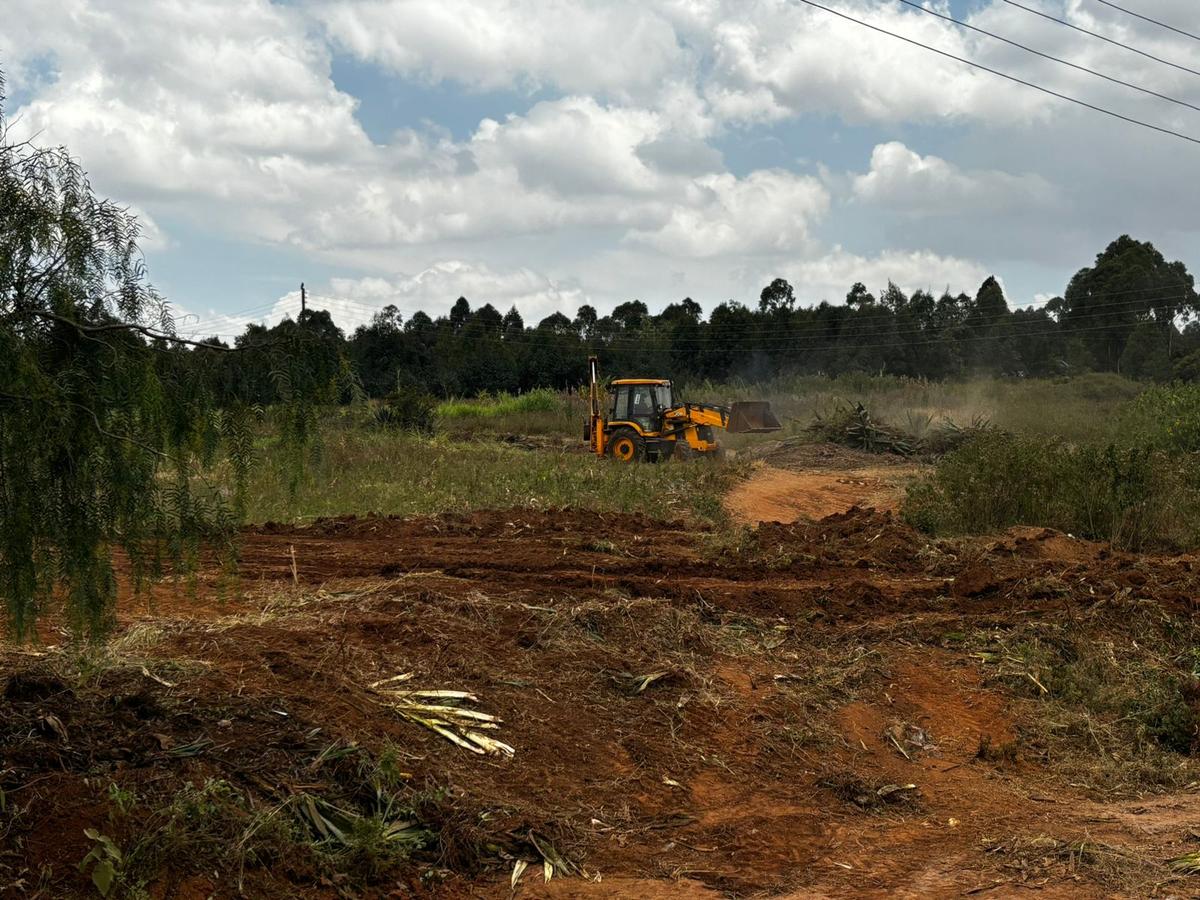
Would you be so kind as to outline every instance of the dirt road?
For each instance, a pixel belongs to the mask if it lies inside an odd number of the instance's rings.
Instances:
[[[148,811],[186,785],[222,778],[262,809],[283,808],[302,793],[351,801],[364,787],[357,756],[324,763],[331,746],[399,752],[416,812],[433,836],[408,869],[363,888],[364,896],[389,896],[396,888],[426,896],[506,896],[515,858],[530,861],[520,896],[575,897],[894,897],[1007,896],[1034,886],[1042,897],[1141,896],[1156,878],[1191,896],[1197,885],[1131,861],[1128,872],[1086,862],[1073,849],[1081,841],[1154,864],[1191,848],[1200,799],[1191,793],[1110,796],[1070,784],[1026,737],[1038,700],[998,677],[976,649],[1012,628],[1085,620],[1099,632],[1122,629],[1134,607],[1189,614],[1200,587],[1191,560],[1127,556],[1048,532],[1026,531],[997,540],[932,544],[885,513],[854,511],[811,524],[764,525],[737,546],[685,526],[628,516],[514,510],[420,519],[338,519],[303,528],[269,526],[246,533],[241,582],[220,602],[206,577],[194,598],[159,589],[154,609],[132,604],[122,614],[128,645],[102,676],[74,682],[53,655],[5,654],[9,686],[0,702],[0,788],[30,806],[8,841],[20,840],[19,857],[0,855],[0,875],[49,869],[51,896],[86,896],[87,882],[75,867],[92,846],[82,829],[99,828],[119,842],[136,840],[136,820],[113,815],[103,786],[121,784]],[[496,735],[516,749],[512,758],[474,755],[387,710],[367,685],[404,672],[420,688],[468,690],[503,720]],[[299,860],[266,856],[240,874],[250,896],[335,896],[340,888]],[[150,886],[154,897],[235,896],[231,882],[185,860]],[[542,884],[541,857],[531,832],[581,869]],[[45,690],[27,687],[37,677],[55,678]]]
[[[887,511],[897,510],[903,498],[906,485],[923,471],[924,467],[898,458],[867,454],[828,444],[780,444],[761,453],[753,463],[750,476],[732,489],[723,502],[733,521],[750,526],[765,522],[790,523],[803,520],[814,521],[858,507]]]

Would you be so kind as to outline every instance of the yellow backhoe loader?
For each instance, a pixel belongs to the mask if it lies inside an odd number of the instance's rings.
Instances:
[[[766,401],[744,401],[725,406],[681,402],[673,395],[671,380],[654,378],[621,378],[610,382],[606,398],[602,399],[597,357],[589,357],[590,408],[583,438],[598,456],[608,455],[619,461],[662,460],[670,458],[677,449],[684,453],[713,454],[719,449],[713,430],[723,429],[731,433],[765,433],[779,431],[781,425]]]

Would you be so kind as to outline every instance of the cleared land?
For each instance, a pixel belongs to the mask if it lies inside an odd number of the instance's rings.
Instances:
[[[205,568],[196,585],[162,583],[121,610],[121,634],[102,658],[50,648],[5,651],[0,723],[4,825],[3,884],[10,895],[95,896],[86,857],[107,839],[119,852],[117,883],[153,896],[506,896],[519,863],[521,897],[1008,896],[1029,887],[1045,897],[1192,895],[1197,885],[1166,862],[1196,849],[1200,806],[1193,757],[1170,749],[1171,719],[1153,704],[1167,662],[1197,643],[1191,619],[1200,589],[1194,556],[1129,555],[1042,529],[1017,529],[995,538],[930,541],[885,512],[854,509],[824,519],[730,531],[627,513],[516,509],[408,517],[343,517],[247,529],[236,584]],[[470,691],[514,755],[476,755],[397,712],[374,682],[404,674],[403,689]],[[771,467],[808,478],[818,504],[866,479],[846,450],[765,448]],[[881,486],[901,483],[908,469],[875,459]],[[1095,652],[1095,668],[1079,669],[1083,645]],[[51,646],[62,637],[48,621],[42,639]]]

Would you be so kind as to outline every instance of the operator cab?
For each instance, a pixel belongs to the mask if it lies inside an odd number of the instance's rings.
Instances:
[[[673,407],[671,382],[666,380],[632,379],[621,379],[612,382],[611,390],[610,422],[632,421],[638,424],[644,432],[653,433],[661,430],[663,413]]]

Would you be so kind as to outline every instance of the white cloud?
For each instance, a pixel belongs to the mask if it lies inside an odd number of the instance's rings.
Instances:
[[[938,283],[983,275],[971,258],[1024,258],[1076,267],[1099,240],[1146,223],[1187,236],[1196,232],[1185,185],[1199,172],[1167,139],[1113,122],[794,2],[713,0],[593,3],[582,0],[303,0],[295,5],[256,0],[8,0],[0,24],[0,56],[23,103],[16,132],[69,146],[89,169],[99,190],[144,212],[150,252],[170,246],[156,222],[176,223],[266,246],[290,246],[364,276],[382,276],[384,289],[439,310],[461,292],[476,302],[513,297],[539,311],[586,298],[601,305],[633,296],[703,290],[719,298],[757,294],[761,279],[789,270],[838,299],[855,279],[920,277]],[[517,114],[499,107],[462,141],[401,119],[386,143],[374,143],[358,122],[358,101],[334,85],[332,60],[339,51],[416,80],[534,93]],[[934,45],[1165,125],[1193,129],[1173,108],[1041,61],[911,9],[869,0],[828,0],[840,10]],[[781,169],[755,169],[740,143],[748,123],[803,119],[815,113],[882,131],[865,173],[862,162],[827,156],[817,162],[854,174],[825,181]],[[978,25],[1200,104],[1200,81],[991,0],[969,14]],[[1192,49],[1184,39],[1080,0],[1067,0],[1063,16],[1185,63]],[[955,128],[922,130],[922,154],[891,138],[893,126],[933,122]],[[361,305],[372,282],[356,279],[331,289],[327,300]],[[1156,13],[1186,23],[1192,0],[1164,0]],[[791,160],[823,151],[796,146]],[[840,240],[854,251],[821,249]]]
[[[629,237],[675,256],[690,257],[709,257],[736,254],[770,254],[802,249],[807,239],[811,223],[825,214],[829,206],[829,194],[817,179],[776,170],[755,172],[741,180],[727,173],[698,178],[689,190],[695,199],[687,206],[677,205],[666,223],[656,230],[634,230]]]
[[[869,171],[853,178],[852,193],[856,199],[916,217],[938,215],[990,215],[1002,210],[1017,210],[1030,213],[1053,205],[1059,200],[1055,186],[1036,174],[1017,175],[991,170],[966,171],[934,155],[922,156],[897,141],[877,145],[872,152]]]
[[[669,74],[686,67],[686,52],[679,46],[674,28],[648,4],[627,0],[598,4],[575,0],[503,0],[494,3],[474,0],[368,0],[361,2],[326,0],[310,7],[337,44],[354,54],[407,75],[421,75],[434,80],[451,80],[481,88],[515,88],[529,90],[550,84],[566,92],[597,93],[625,97],[655,92]]]

